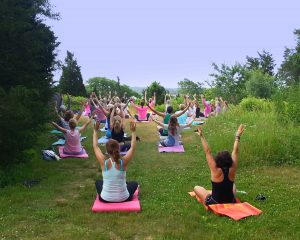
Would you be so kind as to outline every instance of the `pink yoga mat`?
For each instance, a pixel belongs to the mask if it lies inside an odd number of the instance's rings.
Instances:
[[[141,210],[140,203],[138,197],[138,188],[134,194],[132,201],[125,202],[119,203],[106,203],[99,201],[98,194],[92,208],[93,213],[94,212],[138,212]]]
[[[74,158],[88,158],[88,154],[86,153],[85,149],[83,149],[84,151],[82,154],[78,155],[72,155],[66,154],[63,152],[63,148],[65,147],[61,146],[59,148],[58,146],[59,152],[59,154],[61,158],[69,158],[67,157]]]
[[[185,152],[183,145],[178,145],[180,146],[166,147],[159,147],[158,150],[160,153],[163,152],[175,152],[180,153]]]

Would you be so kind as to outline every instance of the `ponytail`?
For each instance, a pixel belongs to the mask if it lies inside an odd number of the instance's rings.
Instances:
[[[114,150],[111,155],[112,155],[112,156],[115,161],[115,162],[119,164],[120,162],[120,158],[121,158],[120,154],[120,150],[118,149],[119,150]]]
[[[120,146],[118,142],[116,140],[110,139],[106,144],[106,149],[108,153],[113,159],[116,163],[117,163],[121,162],[119,161],[121,157],[120,154]]]

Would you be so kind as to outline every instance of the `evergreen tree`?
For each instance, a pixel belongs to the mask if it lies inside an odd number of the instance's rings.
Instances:
[[[67,55],[65,59],[65,63],[62,67],[62,75],[59,82],[59,87],[62,91],[64,93],[69,93],[70,95],[77,96],[86,96],[86,92],[81,73],[80,68],[77,63],[76,59],[74,59],[74,54],[70,53],[72,52],[67,51]]]
[[[33,147],[37,138],[38,132],[42,130],[45,123],[49,121],[49,111],[48,102],[52,94],[51,87],[53,83],[52,74],[56,64],[54,51],[58,44],[55,36],[51,29],[43,22],[45,18],[57,18],[57,15],[52,13],[48,0],[1,0],[0,3],[0,107],[0,147],[1,157],[0,164],[2,167],[12,165],[21,161],[30,160],[28,149]]]

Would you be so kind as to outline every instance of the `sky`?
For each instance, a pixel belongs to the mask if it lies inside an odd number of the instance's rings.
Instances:
[[[300,0],[273,1],[267,0],[229,0],[225,1],[219,0],[202,1],[198,0],[153,0],[149,1],[133,0],[112,0],[108,1],[98,0],[73,1],[59,0],[50,0],[54,11],[60,13],[60,21],[47,20],[46,23],[51,26],[60,43],[57,51],[59,60],[63,61],[66,55],[67,50],[73,53],[80,67],[84,82],[93,77],[104,77],[115,80],[119,76],[122,84],[143,87],[149,86],[153,81],[159,81],[164,87],[177,88],[177,82],[187,78],[195,82],[204,83],[211,80],[209,74],[214,73],[211,63],[232,65],[237,62],[244,63],[247,56],[258,57],[257,52],[267,51],[272,54],[278,67],[283,60],[283,54],[285,47],[294,48],[296,43],[293,31],[300,27]],[[55,80],[59,79],[62,71],[55,71]]]

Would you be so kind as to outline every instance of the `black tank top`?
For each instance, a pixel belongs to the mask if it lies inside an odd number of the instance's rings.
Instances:
[[[235,199],[233,193],[233,186],[234,182],[229,180],[228,176],[229,172],[229,169],[227,168],[222,168],[222,170],[224,177],[223,181],[218,183],[211,181],[212,183],[212,198],[219,203],[234,203],[235,201]]]
[[[119,143],[124,141],[124,132],[122,128],[121,131],[118,133],[115,132],[113,128],[111,132],[112,136],[112,140],[113,139],[119,142]]]

